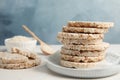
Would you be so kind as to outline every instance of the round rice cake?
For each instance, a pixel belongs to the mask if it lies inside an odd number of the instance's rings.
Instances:
[[[74,44],[72,45],[84,44],[82,45],[86,44],[84,45],[97,44],[101,44],[103,40],[103,39],[88,40],[78,39],[69,39],[65,38],[67,39],[62,38],[58,38],[59,42],[63,43],[61,44],[67,44],[65,45],[69,44],[67,45]]]
[[[14,64],[0,64],[0,68],[7,69],[24,69],[29,68],[40,65],[40,59],[38,58],[34,59],[29,59],[27,62]]]
[[[63,54],[67,55],[76,56],[85,57],[83,56],[89,57],[93,57],[104,56],[106,52],[105,50],[101,51],[82,51],[72,50],[66,49],[62,47],[60,53]]]
[[[104,29],[112,27],[114,24],[113,22],[96,22],[82,21],[69,21],[67,25],[67,26],[72,27],[83,27],[90,28],[88,27],[95,28],[106,28]]]
[[[77,50],[79,51],[84,50],[82,51],[86,50],[88,50],[92,51],[90,50],[95,51],[101,51],[105,50],[109,47],[109,43],[102,42],[101,44],[91,45],[68,45],[64,44],[63,48],[64,48],[72,50]]]
[[[37,57],[37,55],[35,53],[27,51],[21,50],[17,48],[13,47],[15,48],[11,48],[13,49],[11,50],[13,54],[19,54],[25,56],[29,58],[36,59]]]
[[[95,57],[90,57],[82,56],[84,57],[78,56],[74,56],[63,54],[61,54],[61,59],[68,61],[75,62],[82,62],[86,63],[91,62],[97,62],[103,60],[105,56],[104,55]]]
[[[82,63],[74,62],[62,60],[61,59],[60,64],[63,66],[69,68],[90,68],[95,66],[97,64],[95,63]]]
[[[23,63],[28,61],[28,58],[25,56],[17,54],[13,54],[5,52],[0,52],[0,63],[5,64],[12,64]]]
[[[63,32],[76,33],[86,33],[90,34],[88,33],[98,34],[102,34],[107,32],[108,30],[109,29],[104,29],[94,28],[90,28],[76,27],[68,27],[64,26],[62,29]]]
[[[103,39],[104,38],[104,34],[92,34],[78,33],[69,33],[63,32],[59,32],[57,37],[59,41],[60,38],[67,39],[65,38],[70,39],[83,39],[90,40],[99,39]]]

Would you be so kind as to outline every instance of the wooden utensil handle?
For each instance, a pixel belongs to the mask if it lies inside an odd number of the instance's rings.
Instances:
[[[27,27],[28,26],[22,25],[23,29],[27,32],[34,38],[42,44],[44,42],[38,38],[35,34],[36,33],[34,33]]]

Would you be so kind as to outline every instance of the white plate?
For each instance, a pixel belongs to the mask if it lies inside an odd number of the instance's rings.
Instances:
[[[51,70],[57,73],[68,76],[73,77],[88,78],[97,78],[110,76],[115,74],[119,72],[120,70],[120,64],[118,63],[116,63],[116,56],[112,55],[114,54],[111,55],[111,53],[107,53],[107,55],[104,61],[101,62],[96,66],[92,68],[85,68],[79,69],[67,68],[60,65],[60,55],[59,50],[58,52],[54,54],[49,57],[48,56],[47,63],[47,67]],[[111,61],[111,59],[113,60],[115,61]]]

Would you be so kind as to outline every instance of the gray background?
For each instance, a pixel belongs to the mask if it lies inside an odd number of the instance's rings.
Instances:
[[[3,45],[5,37],[6,38],[8,38],[17,35],[21,35],[30,36],[22,29],[21,25],[25,24],[25,25],[29,26],[30,29],[38,35],[41,39],[50,44],[59,44],[57,40],[56,41],[56,36],[59,31],[61,31],[63,25],[66,25],[67,21],[71,20],[90,21],[111,21],[115,23],[115,26],[109,30],[109,32],[105,34],[105,39],[103,40],[113,44],[120,43],[120,35],[119,37],[120,31],[120,1],[118,0],[0,0],[0,44]]]

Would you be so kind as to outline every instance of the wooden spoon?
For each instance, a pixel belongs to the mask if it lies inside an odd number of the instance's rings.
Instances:
[[[27,26],[23,25],[22,24],[23,29],[30,34],[33,38],[37,40],[41,46],[41,50],[44,54],[49,55],[56,53],[55,52],[49,45],[44,42],[33,33]]]

